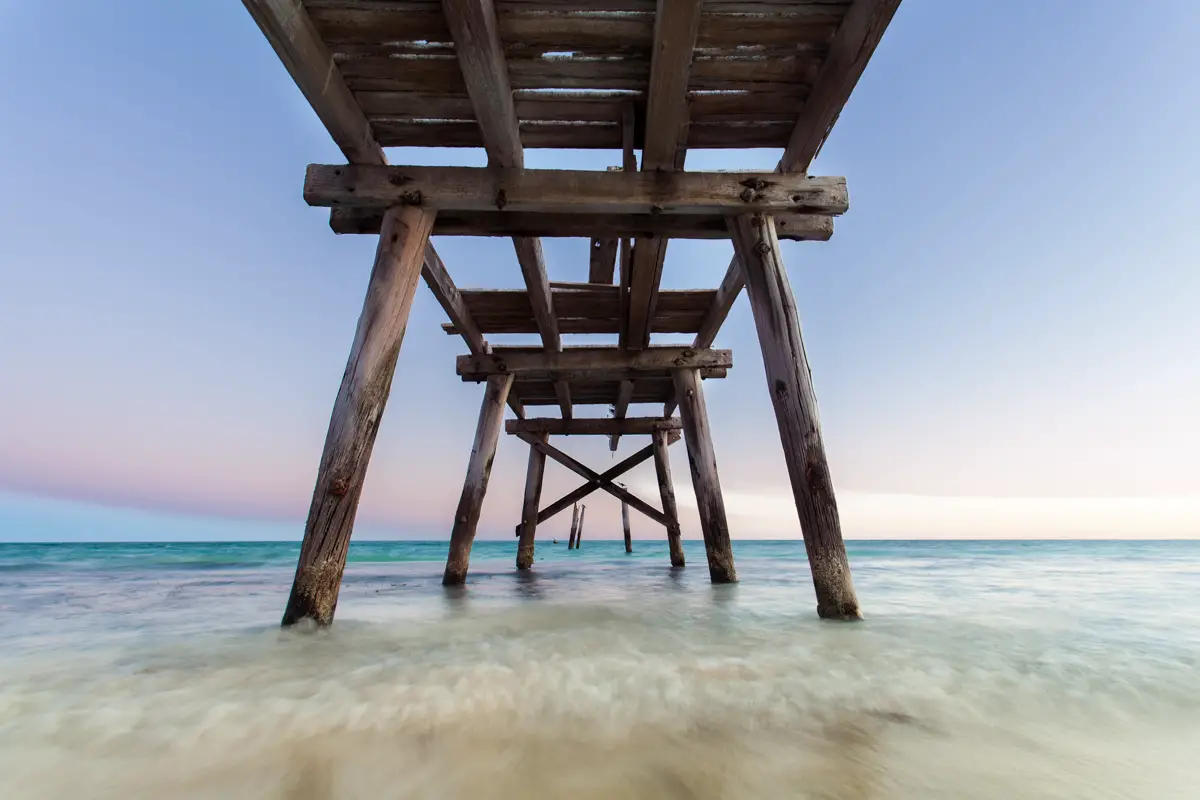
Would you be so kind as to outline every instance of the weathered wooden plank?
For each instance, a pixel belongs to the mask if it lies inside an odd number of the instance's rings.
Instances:
[[[456,368],[459,375],[542,373],[547,372],[586,370],[622,370],[643,371],[732,367],[732,350],[697,350],[686,347],[660,346],[638,351],[623,350],[617,347],[569,347],[557,352],[518,347],[494,347],[490,353],[462,355],[457,358]]]
[[[393,209],[386,214],[372,273],[345,371],[330,420],[293,585],[282,621],[286,627],[306,618],[325,626],[332,622],[358,504],[378,426],[387,401],[407,321],[420,275],[434,214],[417,208]]]
[[[729,239],[724,214],[698,215],[635,214],[590,214],[526,213],[506,211],[484,211],[480,212],[441,212],[435,222],[434,235],[461,236],[592,237],[664,237],[694,239]],[[807,214],[775,214],[779,239],[826,241],[833,235],[832,217]],[[338,234],[375,234],[379,232],[383,209],[336,207],[331,210],[330,227]]]
[[[558,462],[590,482],[597,483],[599,488],[611,494],[665,527],[667,521],[663,514],[618,485],[601,479],[600,475],[577,460],[554,447],[541,441],[536,434],[520,433],[518,437],[545,453],[548,457]]]
[[[665,432],[655,430],[651,435],[657,479],[663,512],[668,521],[667,534],[671,563],[673,567],[685,567],[685,559],[682,545],[681,532],[673,486],[668,450],[671,441]]]
[[[831,44],[802,109],[779,167],[782,172],[806,172],[812,159],[816,156],[857,83],[900,4],[900,0],[855,0],[847,12]]]
[[[589,266],[589,282],[596,284],[604,284],[611,285],[614,279],[618,242],[617,238],[593,238],[590,245]]]
[[[545,464],[545,453],[531,446],[528,460],[526,484],[523,500],[522,520],[518,528],[519,537],[516,564],[517,570],[526,570],[531,568],[534,560],[536,531]],[[541,441],[548,441],[548,434],[541,434]]]
[[[700,19],[702,0],[659,0],[656,12],[650,82],[647,92],[647,108],[641,167],[643,172],[673,170],[682,146],[686,147],[688,114],[687,91]],[[665,255],[667,240],[662,238],[639,238],[633,248],[629,274],[629,291],[624,346],[634,349],[648,346]]]
[[[573,402],[577,393],[589,400],[579,400],[578,404],[601,401],[593,399],[597,392],[611,389],[613,393],[619,392],[622,381],[634,384],[634,397],[639,385],[652,380],[665,384],[670,381],[670,370],[602,369],[585,368],[576,370],[557,370],[522,372],[515,376],[517,383],[513,391],[528,401],[535,402],[525,394],[530,391],[530,387],[550,387],[551,397],[558,405],[560,398],[555,384],[565,383],[569,388]],[[702,379],[722,379],[728,376],[727,368],[704,368],[700,370]],[[485,381],[491,373],[481,372],[477,373],[465,373],[460,377],[463,383],[477,383]],[[602,401],[611,406],[611,394]]]
[[[304,189],[305,200],[313,206],[384,207],[399,205],[420,205],[448,211],[489,211],[495,209],[514,212],[561,213],[693,214],[800,213],[837,216],[849,209],[845,178],[767,173],[585,171],[581,170],[518,170],[498,168],[331,165],[312,165],[307,168]]]
[[[706,406],[699,377],[694,370],[677,370],[675,374],[676,395],[678,399],[692,480],[697,502],[712,583],[724,583],[736,581],[736,573],[724,504],[719,479]]]
[[[737,256],[743,267],[786,462],[817,595],[819,617],[837,619],[857,619],[861,617],[841,532],[837,505],[820,429],[816,398],[802,337],[796,304],[769,216],[731,218],[730,225]]]
[[[702,0],[659,0],[654,23],[654,41],[647,100],[645,140],[642,157],[642,171],[672,170],[678,144],[687,137],[682,130],[687,122],[688,107],[686,97],[701,14]]]
[[[443,578],[443,586],[460,585],[466,581],[470,555],[489,479],[504,415],[504,409],[512,382],[512,375],[495,375],[488,379],[462,493],[455,515],[446,567]]]
[[[505,429],[508,434],[528,433],[554,435],[611,435],[617,433],[628,435],[650,434],[656,431],[681,430],[681,421],[677,418],[635,417],[622,419],[606,418],[579,418],[568,420],[549,418],[540,418],[507,420]]]
[[[622,503],[622,517],[625,552],[632,553],[631,527],[629,513],[629,507],[627,503]]]
[[[382,41],[419,41],[442,43],[450,41],[450,34],[439,2],[432,0],[425,2],[397,2],[393,0],[356,0],[352,2],[320,0],[305,0],[305,5],[324,39],[331,46],[356,43],[372,44]]]
[[[665,373],[641,373],[653,376],[635,379],[632,404],[650,403],[665,404],[673,395],[673,384],[670,378],[664,377]],[[571,383],[572,401],[575,406],[586,405],[611,405],[612,398],[619,389],[618,381],[585,382],[574,379]],[[518,380],[514,389],[522,403],[528,406],[558,405],[558,399],[550,381]]]
[[[381,165],[387,163],[383,151],[375,139],[368,122],[300,0],[243,0],[244,4],[331,136],[350,162]]]
[[[494,7],[492,0],[442,0],[447,22],[455,42],[455,51],[491,163],[519,169],[524,165],[523,151],[518,124]]]
[[[514,392],[524,397],[530,386],[550,386],[555,404],[559,404],[560,398],[556,385],[560,383],[567,384],[572,400],[578,391],[590,397],[597,391],[611,389],[615,393],[619,392],[621,382],[633,383],[635,395],[639,384],[649,380],[669,382],[671,369],[646,370],[615,368],[585,368],[580,369],[533,371],[521,372],[515,376],[517,381]],[[701,368],[701,377],[705,379],[722,379],[728,376],[727,368]],[[471,373],[461,374],[460,379],[465,383],[477,383],[485,381],[491,373],[487,372]],[[612,393],[602,402],[611,406]]]

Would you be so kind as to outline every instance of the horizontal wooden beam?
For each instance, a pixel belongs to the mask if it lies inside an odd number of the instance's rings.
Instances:
[[[566,384],[568,389],[572,384],[587,384],[627,382],[631,384],[639,380],[649,378],[671,380],[671,369],[585,368],[587,369],[563,369],[523,371],[515,374],[518,388],[529,382],[547,381]],[[493,371],[466,372],[459,374],[463,383],[486,381],[492,374],[509,374]],[[723,379],[727,377],[728,368],[700,368],[699,372],[702,379]],[[561,390],[555,387],[556,398],[560,398]],[[605,404],[612,405],[612,396],[605,400]]]
[[[312,164],[307,167],[303,198],[312,206],[384,207],[414,205],[449,211],[498,211],[587,214],[608,213],[647,214],[684,214],[807,213],[836,216],[849,209],[845,178],[736,172],[644,172],[448,167],[333,165]]]
[[[518,236],[587,238],[591,237],[636,238],[729,239],[726,216],[720,213],[703,215],[629,214],[594,214],[530,213],[492,210],[477,212],[440,212],[436,218],[433,236],[476,236],[499,237]],[[774,215],[778,238],[801,241],[829,241],[835,227],[831,217],[811,214],[782,213]],[[330,212],[330,227],[337,234],[379,234],[384,209],[335,207]]]
[[[641,417],[619,418],[595,418],[566,420],[551,418],[543,418],[508,420],[506,424],[506,433],[511,434],[526,433],[556,435],[630,435],[649,434],[661,430],[681,430],[681,421],[677,418]]]
[[[686,347],[654,347],[639,351],[630,351],[612,347],[587,347],[565,348],[559,352],[549,352],[532,348],[508,348],[494,347],[492,352],[459,356],[457,360],[457,371],[459,375],[541,373],[551,373],[564,371],[610,370],[651,371],[708,368],[732,368],[732,350],[698,350]]]

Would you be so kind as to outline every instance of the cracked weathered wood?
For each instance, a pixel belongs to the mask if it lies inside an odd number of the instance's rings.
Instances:
[[[756,215],[731,218],[730,227],[737,256],[742,264],[785,458],[817,596],[819,617],[835,619],[857,619],[861,617],[840,527],[838,510],[820,429],[817,402],[802,337],[796,304],[770,218]]]
[[[443,586],[459,585],[465,582],[473,543],[502,425],[506,401],[513,380],[511,375],[496,375],[488,379],[479,417],[463,489],[455,515],[446,567],[443,578]]]
[[[367,291],[346,368],[330,420],[291,593],[281,623],[286,626],[307,618],[326,626],[333,620],[357,507],[378,428],[386,404],[411,307],[420,276],[434,213],[414,208],[389,210],[384,222]]]
[[[483,376],[494,374],[550,373],[585,370],[611,370],[656,371],[687,368],[707,368],[728,369],[733,367],[731,350],[699,350],[688,347],[660,346],[638,351],[629,351],[607,346],[565,348],[558,352],[546,352],[536,348],[520,347],[495,347],[489,354],[465,355],[456,358],[456,372],[463,376]]]
[[[681,421],[677,418],[637,417],[620,419],[608,418],[580,418],[569,420],[542,418],[507,420],[505,426],[507,434],[528,433],[558,435],[599,435],[610,436],[617,433],[627,435],[648,434],[658,431],[681,430]]]
[[[439,213],[433,233],[441,236],[610,237],[623,239],[620,250],[624,270],[628,272],[628,237],[659,237],[728,240],[728,232],[723,213],[701,215],[525,213],[493,210],[487,211]],[[829,241],[835,227],[831,217],[811,214],[776,214],[777,233],[781,239],[808,241]],[[383,209],[376,207],[365,208],[335,207],[330,212],[330,227],[337,234],[375,234],[379,232]]]
[[[573,511],[570,532],[570,537],[568,543],[568,549],[574,549],[575,545],[579,521],[579,507],[577,503],[573,505]]]
[[[584,518],[586,511],[586,504],[580,507],[580,513],[575,538],[575,549],[580,549],[582,536],[583,532]]]
[[[713,583],[725,583],[737,581],[728,526],[718,474],[708,417],[700,379],[695,370],[679,370],[674,373],[676,392],[688,455],[688,459],[705,545],[710,576]]]
[[[310,164],[305,172],[304,199],[311,205],[367,208],[417,204],[451,212],[493,210],[566,214],[691,214],[773,212],[839,215],[849,209],[845,178],[772,173],[714,172],[643,172],[453,167],[339,165]]]
[[[518,528],[519,536],[516,564],[517,569],[522,570],[532,568],[535,551],[535,540],[545,463],[545,454],[536,448],[530,447],[525,490],[523,499],[522,518],[521,524]],[[543,442],[548,439],[548,434],[544,433],[539,435]]]
[[[668,449],[670,442],[666,431],[655,431],[651,434],[657,480],[663,512],[668,521],[667,534],[671,563],[673,567],[685,567],[685,561],[681,537],[681,531],[673,486]]]

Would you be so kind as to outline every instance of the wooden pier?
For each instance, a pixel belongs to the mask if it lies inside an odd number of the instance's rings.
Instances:
[[[530,446],[525,493],[516,536],[516,569],[532,569],[538,525],[599,489],[621,500],[627,552],[631,549],[629,510],[637,511],[665,529],[672,568],[685,565],[667,448],[684,438],[712,581],[737,580],[702,381],[724,378],[733,365],[731,352],[711,347],[742,287],[748,292],[821,617],[854,620],[861,616],[847,560],[797,308],[781,255],[779,240],[825,241],[833,234],[833,218],[849,209],[846,180],[806,174],[894,14],[900,0],[244,0],[245,5],[348,162],[307,167],[303,197],[309,204],[328,207],[334,232],[379,235],[375,261],[322,454],[297,570],[283,622],[332,622],[361,489],[400,353],[413,298],[422,277],[447,315],[446,333],[461,337],[467,351],[456,363],[460,378],[485,385],[461,498],[452,523],[444,584],[463,584],[501,430]],[[508,290],[459,290],[429,238],[449,235],[511,238],[524,286]],[[660,282],[667,244],[671,238],[731,239],[734,253],[725,278],[716,289],[664,290]],[[775,171],[696,172],[683,169],[688,149],[783,148]],[[607,436],[614,451],[621,437],[649,437],[645,447],[604,472],[595,471],[552,444],[552,436]],[[391,166],[382,148],[399,146],[474,147],[487,151],[487,168]],[[590,238],[588,283],[550,282],[540,237]],[[609,149],[617,163],[607,171],[525,169],[524,148]],[[579,475],[583,484],[550,504],[540,502],[547,457]],[[658,505],[633,495],[615,479],[653,457],[659,490]],[[537,347],[496,347],[487,335],[537,334]],[[564,347],[563,334],[604,334],[617,345]],[[695,335],[690,347],[664,347],[651,340],[664,333]],[[576,407],[612,406],[612,417],[575,416]],[[558,417],[529,418],[535,406],[557,406]],[[580,508],[568,547],[579,547],[583,513]],[[631,406],[650,404],[658,414],[632,417]]]

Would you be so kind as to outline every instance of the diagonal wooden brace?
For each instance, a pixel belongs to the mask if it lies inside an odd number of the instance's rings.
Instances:
[[[612,479],[594,471],[575,459],[543,441],[536,435],[519,432],[518,437],[534,448],[586,479],[589,483],[586,494],[598,488],[611,494],[665,527],[669,525],[669,520],[664,514],[621,487],[613,483]],[[650,446],[648,454],[642,456],[641,460],[651,457],[654,449]],[[633,457],[625,461],[631,461]],[[626,471],[627,467],[620,472]],[[643,455],[639,453],[634,456]]]
[[[599,482],[588,481],[570,492],[540,511],[537,516],[537,524],[541,524],[558,513],[573,505],[599,488]],[[604,480],[613,480],[651,457],[655,446],[651,445],[624,459],[599,476]],[[667,441],[672,442],[680,439],[679,431],[671,431]],[[520,525],[517,530],[519,536]]]

